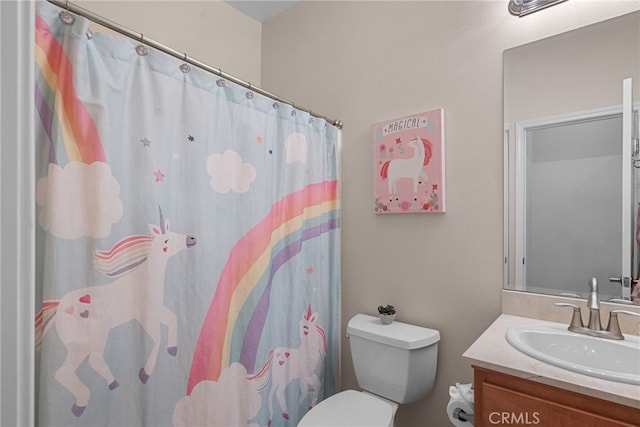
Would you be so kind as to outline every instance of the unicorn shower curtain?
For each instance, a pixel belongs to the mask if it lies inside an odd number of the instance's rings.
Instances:
[[[37,293],[36,340],[37,422],[44,426],[269,426],[291,426],[323,398],[334,392],[339,339],[340,223],[339,198],[339,130],[323,120],[260,95],[134,41],[89,31],[88,21],[47,3],[38,3],[36,20],[37,234]]]

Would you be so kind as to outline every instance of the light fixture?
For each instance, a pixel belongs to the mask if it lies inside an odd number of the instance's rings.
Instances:
[[[517,16],[521,17],[526,15],[540,10],[557,4],[567,0],[509,0],[508,9],[511,14]]]

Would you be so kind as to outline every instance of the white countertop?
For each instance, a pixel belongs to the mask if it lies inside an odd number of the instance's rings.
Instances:
[[[640,409],[640,386],[615,382],[596,378],[573,372],[547,364],[524,354],[514,348],[506,341],[505,334],[510,327],[518,325],[536,323],[554,323],[535,319],[503,314],[464,352],[463,357],[475,366],[481,367],[575,392],[618,403]]]

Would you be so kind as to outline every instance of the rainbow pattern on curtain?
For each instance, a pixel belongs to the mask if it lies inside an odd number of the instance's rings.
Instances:
[[[36,85],[36,108],[50,141],[50,163],[67,163],[58,158],[64,154],[55,152],[53,141],[54,122],[56,122],[63,142],[67,162],[75,161],[90,164],[97,161],[106,162],[106,158],[96,125],[85,105],[77,96],[73,81],[73,66],[63,47],[53,35],[49,27],[42,17],[36,14],[35,55],[36,62],[43,77],[43,84]],[[54,99],[54,105],[48,105],[46,99]]]
[[[229,366],[231,359],[231,343],[234,336],[243,337],[239,360],[249,372],[255,367],[258,342],[262,332],[269,305],[269,293],[274,275],[279,268],[300,251],[304,241],[339,227],[337,180],[307,186],[302,190],[291,194],[273,206],[270,214],[239,240],[232,250],[221,276],[212,302],[202,327],[193,359],[187,391],[189,395],[194,386],[204,380],[217,381],[223,368]],[[251,313],[249,324],[235,324],[241,311]],[[261,297],[253,301],[247,299],[252,292],[258,293]]]

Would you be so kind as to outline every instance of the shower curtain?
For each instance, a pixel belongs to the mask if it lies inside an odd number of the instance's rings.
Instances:
[[[225,80],[130,39],[90,32],[87,20],[47,3],[38,3],[36,21],[36,79],[37,263],[36,340],[37,424],[44,426],[294,426],[313,405],[334,392],[339,342],[340,273],[339,130],[325,121]]]

